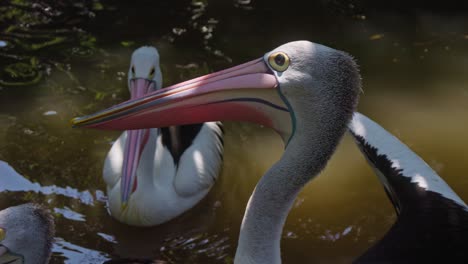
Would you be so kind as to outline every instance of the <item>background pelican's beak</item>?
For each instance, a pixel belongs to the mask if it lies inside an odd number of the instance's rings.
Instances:
[[[124,152],[124,160],[122,169],[121,188],[121,199],[122,211],[126,208],[129,199],[131,195],[137,188],[137,179],[136,174],[142,152],[147,142],[149,135],[149,129],[141,129],[137,130],[132,130],[126,131],[127,135]],[[153,81],[141,78],[130,79],[129,86],[131,95],[131,99],[134,100],[142,97],[149,92],[155,89],[155,84]]]
[[[131,100],[97,113],[83,117],[72,119],[73,127],[82,127],[123,130],[132,129],[170,126],[205,122],[210,121],[243,121],[252,122],[271,127],[280,133],[284,139],[289,138],[292,130],[291,116],[288,108],[279,93],[277,79],[261,58],[253,61],[228,69],[174,85],[167,88],[155,91],[140,98]]]
[[[129,199],[132,193],[136,190],[137,186],[137,170],[140,160],[141,154],[148,140],[149,136],[149,129],[140,129],[138,130],[132,130],[126,131],[127,135],[127,139],[125,144],[124,155],[124,160],[122,169],[121,188],[121,199],[122,209],[125,209]]]
[[[23,264],[24,262],[24,257],[20,255],[15,254],[9,251],[8,248],[7,248],[0,244],[0,264]]]

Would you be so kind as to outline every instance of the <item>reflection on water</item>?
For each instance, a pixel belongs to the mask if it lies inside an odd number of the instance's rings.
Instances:
[[[70,220],[79,221],[86,221],[85,216],[74,211],[67,207],[63,207],[65,208],[54,208],[54,212],[61,215],[65,218]]]
[[[466,156],[468,123],[463,121],[468,115],[468,74],[468,38],[466,12],[460,9],[458,15],[435,14],[437,10],[398,12],[396,0],[383,9],[368,1],[313,1],[314,9],[299,3],[284,5],[283,1],[238,0],[234,1],[116,1],[98,0],[62,1],[41,0],[37,1],[7,0],[0,2],[0,161],[0,209],[30,201],[46,205],[55,215],[57,230],[52,263],[76,263],[99,262],[109,259],[135,258],[167,261],[171,263],[232,263],[240,225],[247,201],[258,179],[281,155],[283,147],[279,137],[270,130],[251,124],[225,123],[225,150],[222,174],[212,190],[196,207],[171,222],[153,228],[134,228],[119,223],[108,216],[101,172],[104,158],[118,132],[70,129],[68,122],[72,117],[90,113],[128,99],[126,84],[129,56],[136,47],[149,44],[158,46],[165,85],[171,84],[259,57],[277,45],[293,40],[306,39],[345,50],[353,54],[360,65],[364,84],[359,110],[380,123],[424,158],[464,200],[468,201],[468,185]],[[351,140],[346,136],[325,171],[300,193],[286,222],[282,243],[284,263],[348,263],[376,242],[395,221],[394,211],[377,179]]]
[[[16,172],[13,168],[3,161],[0,161],[0,181],[1,183],[0,188],[0,192],[8,191],[17,192],[21,191],[26,192],[30,191],[47,195],[60,195],[80,201],[85,204],[90,205],[94,205],[94,199],[89,191],[85,191],[81,192],[73,188],[67,186],[66,188],[58,187],[54,185],[52,186],[42,186],[37,183],[33,183]]]
[[[63,263],[71,264],[74,263],[102,263],[110,258],[104,253],[88,249],[75,245],[66,241],[61,238],[56,237],[54,241],[53,250],[54,254],[54,258],[63,260]]]

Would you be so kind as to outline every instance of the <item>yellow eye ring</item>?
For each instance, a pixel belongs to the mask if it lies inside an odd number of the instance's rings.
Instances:
[[[6,236],[6,231],[2,228],[0,228],[0,241],[4,240]]]
[[[153,66],[151,69],[148,77],[150,78],[148,79],[153,79],[155,75],[155,69]]]
[[[290,64],[290,60],[287,54],[283,52],[277,52],[273,53],[269,56],[268,61],[269,65],[275,70],[279,72],[283,72],[283,71],[287,70]]]

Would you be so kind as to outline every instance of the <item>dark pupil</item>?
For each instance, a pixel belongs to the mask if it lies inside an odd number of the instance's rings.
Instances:
[[[134,67],[132,67],[132,68],[132,72],[134,75],[135,71]]]
[[[152,75],[156,72],[155,71],[153,68],[150,73],[150,75]]]
[[[283,66],[285,62],[285,59],[284,55],[280,54],[277,54],[279,55],[275,56],[274,60],[277,65],[282,66]]]

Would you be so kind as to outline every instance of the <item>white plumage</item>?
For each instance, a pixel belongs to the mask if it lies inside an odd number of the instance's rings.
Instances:
[[[130,225],[143,226],[148,226],[160,224],[172,219],[194,206],[208,193],[219,173],[221,167],[223,148],[221,123],[217,122],[204,123],[190,144],[183,152],[178,161],[175,161],[169,146],[164,145],[161,130],[156,128],[148,130],[149,135],[147,141],[143,145],[136,171],[136,183],[126,205],[122,204],[121,185],[124,156],[126,152],[126,143],[129,131],[125,131],[112,146],[105,160],[103,171],[104,180],[107,186],[108,202],[110,212],[113,217],[120,221]],[[132,80],[140,78],[148,79],[152,67],[158,69],[154,75],[155,89],[160,89],[162,79],[159,69],[159,56],[154,48],[144,47],[136,50],[132,56],[132,61],[129,72],[129,87]],[[174,137],[170,140],[180,140]],[[147,60],[151,59],[151,63]]]

